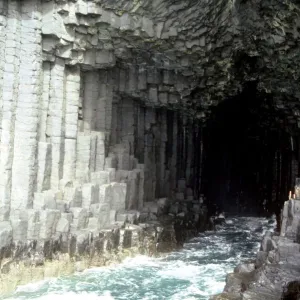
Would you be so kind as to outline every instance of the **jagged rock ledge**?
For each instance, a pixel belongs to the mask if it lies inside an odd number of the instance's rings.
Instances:
[[[0,296],[7,295],[12,292],[20,285],[53,277],[64,276],[90,268],[110,265],[119,263],[127,257],[132,257],[139,254],[151,256],[160,256],[181,246],[183,242],[204,230],[207,223],[207,213],[205,209],[184,213],[178,209],[177,214],[172,214],[168,208],[163,211],[157,211],[157,206],[152,205],[140,213],[136,211],[128,211],[119,215],[119,219],[123,218],[123,221],[115,222],[110,228],[99,230],[84,229],[64,234],[58,230],[61,225],[58,221],[56,227],[56,232],[51,239],[46,239],[19,241],[14,240],[15,231],[12,230],[11,222],[0,222],[0,245],[7,245],[0,249]],[[51,229],[53,224],[49,222],[45,229],[46,231]],[[181,202],[182,209],[188,203]]]
[[[212,300],[223,300],[227,299],[234,300],[244,299],[255,300],[276,300],[299,299],[300,293],[300,204],[300,200],[290,200],[285,202],[284,207],[282,211],[281,228],[280,234],[267,232],[262,240],[260,250],[257,254],[255,261],[237,266],[234,270],[234,272],[227,275],[225,288],[222,294],[211,297]]]

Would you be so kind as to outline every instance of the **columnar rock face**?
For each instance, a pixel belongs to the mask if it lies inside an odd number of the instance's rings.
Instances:
[[[275,299],[297,299],[299,296],[299,287],[300,283],[299,278],[300,274],[299,270],[300,250],[300,199],[286,201],[282,210],[281,229],[280,234],[267,232],[262,240],[260,250],[257,254],[255,261],[240,265],[236,267],[233,273],[227,275],[226,284],[223,294],[212,297],[212,299],[254,299]]]
[[[272,105],[277,110],[290,113],[284,118],[278,117],[280,124],[286,121],[296,128],[299,121],[299,54],[296,47],[299,40],[299,5],[290,1],[261,0],[241,1],[185,1],[181,3],[168,0],[110,1],[94,0],[0,0],[0,239],[0,258],[15,257],[10,250],[26,245],[35,251],[54,253],[59,244],[59,251],[80,254],[86,240],[91,242],[102,231],[123,227],[125,222],[136,223],[140,212],[151,214],[159,209],[159,204],[166,198],[178,203],[188,200],[195,206],[194,200],[199,198],[202,184],[203,137],[202,123],[210,112],[210,108],[226,98],[237,94],[245,82],[255,81],[264,95],[274,95]],[[174,205],[173,216],[179,212]]]
[[[2,273],[10,273],[21,260],[33,266],[43,264],[45,259],[56,259],[63,254],[68,254],[70,259],[92,252],[127,248],[134,240],[145,241],[143,227],[134,227],[142,212],[144,220],[155,220],[167,197],[175,201],[194,200],[196,195],[186,186],[195,180],[199,164],[190,164],[197,151],[193,149],[193,131],[188,130],[196,122],[174,110],[173,105],[179,101],[186,82],[180,73],[146,63],[149,58],[145,47],[143,60],[134,54],[131,44],[125,40],[127,36],[147,44],[147,40],[162,35],[162,24],[155,25],[149,16],[135,17],[125,12],[119,12],[98,1],[43,1],[39,0],[21,1],[16,0],[8,1],[0,0],[0,188],[0,268]],[[125,222],[132,226],[124,233]],[[172,216],[183,212],[179,209],[174,210]],[[195,223],[200,219],[197,209]]]
[[[170,190],[176,186],[176,177],[169,180],[176,173],[177,149],[171,145],[177,138],[176,126],[177,114],[158,107],[159,99],[168,103],[168,93],[159,93],[164,84],[170,84],[171,73],[165,70],[163,78],[157,68],[146,69],[142,63],[138,68],[136,64],[123,66],[116,63],[116,54],[121,48],[115,49],[112,44],[113,33],[132,30],[134,25],[131,16],[125,14],[121,17],[106,9],[99,2],[87,1],[63,2],[34,0],[21,3],[17,1],[1,1],[1,8],[1,44],[1,112],[0,185],[1,219],[6,222],[9,218],[28,225],[29,220],[23,215],[30,209],[34,215],[44,214],[40,224],[47,222],[48,214],[55,215],[50,231],[54,234],[57,223],[73,210],[72,217],[87,219],[71,229],[85,229],[89,219],[97,218],[100,212],[107,216],[96,224],[98,229],[111,224],[113,214],[126,209],[143,208],[143,201],[153,201],[157,197],[167,196]],[[152,21],[145,17],[140,20],[140,29],[150,36],[154,34]],[[167,120],[167,114],[172,114],[172,118]],[[173,131],[168,135],[168,126]]]
[[[197,189],[200,184],[196,177],[201,178],[200,161],[196,162],[195,148],[199,152],[199,130],[197,118],[205,118],[205,108],[218,103],[220,99],[235,94],[240,86],[240,72],[245,72],[243,81],[258,80],[261,88],[276,93],[280,87],[274,76],[266,77],[271,72],[279,72],[280,65],[271,65],[269,53],[280,62],[284,59],[283,52],[289,52],[298,39],[297,28],[297,5],[290,1],[280,4],[273,3],[273,10],[280,6],[285,13],[270,24],[268,6],[252,0],[254,7],[242,1],[188,1],[177,5],[167,0],[155,1],[48,1],[32,0],[24,2],[1,0],[0,5],[1,46],[0,71],[1,84],[0,95],[0,185],[1,217],[5,222],[9,216],[18,220],[24,210],[56,210],[63,214],[73,208],[86,209],[88,215],[93,207],[99,204],[99,209],[109,214],[113,211],[143,208],[143,201],[152,202],[156,198],[169,196],[180,178],[184,178]],[[244,64],[243,70],[238,67],[239,55],[257,59],[255,65],[268,69],[259,76]],[[124,199],[112,200],[121,188],[113,182],[125,183],[122,193]],[[255,46],[247,40],[248,35],[253,33],[253,27],[256,31]],[[265,45],[271,53],[256,51]],[[291,67],[295,78],[299,68]],[[285,90],[281,88],[279,93],[276,102]],[[281,45],[286,41],[285,48],[279,51]],[[108,218],[100,227],[110,223]],[[270,27],[264,30],[265,23]],[[286,37],[293,32],[291,39]],[[271,33],[273,28],[277,33]]]

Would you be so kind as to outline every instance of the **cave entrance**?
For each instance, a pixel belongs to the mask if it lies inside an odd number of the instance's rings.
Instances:
[[[274,108],[272,97],[258,92],[257,85],[254,81],[246,85],[241,93],[235,97],[224,101],[213,109],[211,116],[207,122],[204,130],[206,150],[205,152],[203,182],[203,191],[207,198],[209,205],[217,204],[220,209],[229,212],[243,214],[251,213],[255,214],[264,212],[277,213],[288,196],[289,192],[292,188],[295,175],[293,171],[293,159],[297,146],[284,123],[284,117]]]

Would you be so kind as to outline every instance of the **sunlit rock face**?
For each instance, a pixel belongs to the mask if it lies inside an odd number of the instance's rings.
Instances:
[[[173,54],[168,58],[168,50],[176,50],[170,43],[177,35],[178,29],[161,21],[152,18],[154,12],[183,8],[163,4],[118,2],[107,4],[96,1],[34,1],[0,1],[0,8],[0,175],[0,249],[1,273],[10,274],[21,261],[25,266],[35,267],[50,259],[59,259],[65,253],[72,262],[82,256],[94,257],[95,250],[100,255],[108,251],[122,251],[138,239],[138,244],[148,243],[145,237],[147,227],[137,226],[138,222],[156,222],[171,200],[178,203],[172,209],[171,219],[179,214],[181,225],[189,210],[193,210],[192,223],[203,229],[205,225],[204,215],[187,178],[192,178],[195,182],[199,172],[200,160],[193,165],[192,160],[199,148],[194,137],[200,128],[193,129],[194,120],[176,111],[185,95],[189,93],[193,84],[190,62]],[[160,233],[156,230],[150,242],[155,244]],[[172,222],[168,221],[168,227],[173,228]],[[189,200],[192,206],[187,205],[184,200]],[[24,282],[33,279],[25,276]],[[16,276],[13,285],[20,281]]]

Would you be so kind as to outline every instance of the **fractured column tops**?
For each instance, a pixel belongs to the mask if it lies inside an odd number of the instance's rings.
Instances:
[[[142,209],[146,193],[148,201],[153,201],[157,195],[165,196],[170,173],[177,171],[167,166],[166,159],[167,125],[165,119],[165,111],[158,111],[154,106],[161,101],[168,104],[169,92],[179,98],[179,93],[172,91],[174,72],[136,64],[115,66],[112,51],[108,49],[99,49],[95,57],[97,64],[86,63],[86,59],[93,59],[93,53],[89,53],[82,44],[83,61],[78,55],[78,61],[67,55],[71,51],[66,27],[57,26],[65,24],[56,10],[57,6],[52,0],[44,4],[39,0],[31,0],[23,3],[13,0],[8,2],[8,15],[0,17],[0,26],[3,30],[0,34],[1,53],[0,66],[0,222],[10,221],[14,239],[47,239],[57,234],[88,229],[100,230],[114,223],[117,219],[117,214],[129,210]],[[121,19],[120,28],[130,28],[131,24],[130,17],[125,15]],[[143,30],[152,36],[151,22],[143,17]],[[60,46],[54,49],[51,43],[57,33],[60,38]],[[105,29],[96,34],[86,33],[92,37],[100,34],[103,41],[105,37]],[[155,105],[151,108],[143,106],[147,101]],[[175,151],[167,154],[174,159],[176,155]],[[55,29],[59,30],[54,35],[50,33]],[[92,39],[91,43],[95,46],[96,41]],[[73,50],[79,55],[78,48]],[[139,102],[137,98],[147,100]],[[76,38],[76,45],[81,42]],[[68,17],[72,19],[72,11]]]
[[[20,38],[19,34],[24,28],[16,21],[12,38],[22,42],[25,48],[21,55],[15,48],[15,55],[18,59],[13,67],[0,74],[8,81],[1,91],[1,128],[0,169],[1,173],[0,186],[1,220],[15,219],[17,224],[23,217],[21,213],[27,209],[37,211],[55,211],[59,214],[69,213],[74,208],[76,213],[71,216],[81,218],[82,214],[92,218],[104,218],[97,226],[101,228],[107,226],[115,221],[114,217],[118,211],[123,211],[128,208],[137,208],[143,185],[132,174],[139,173],[143,170],[133,171],[138,165],[136,160],[126,152],[108,153],[112,118],[112,100],[113,96],[111,78],[112,73],[107,71],[83,72],[77,66],[67,67],[63,59],[57,59],[52,63],[42,63],[39,41],[33,41],[24,34]],[[44,222],[53,218],[46,213]],[[50,230],[42,235],[49,236]],[[32,31],[28,28],[28,37]],[[120,175],[118,169],[125,172]],[[23,78],[27,73],[31,76]],[[83,224],[89,223],[88,218]],[[131,163],[126,163],[130,157]],[[94,219],[90,223],[96,224]]]
[[[7,225],[2,233],[0,230],[0,240],[3,241],[5,235],[9,244],[11,241],[9,237],[12,232],[13,234],[12,239],[17,241],[36,240],[40,239],[45,240],[53,238],[58,235],[68,238],[70,233],[77,233],[83,230],[98,231],[109,227],[116,222],[118,213],[122,216],[125,212],[127,199],[131,200],[134,195],[133,184],[115,182],[107,183],[103,183],[103,181],[109,182],[109,172],[102,171],[99,177],[94,179],[94,183],[87,183],[76,186],[78,187],[67,186],[57,192],[50,190],[34,193],[33,209],[27,209],[11,210],[9,219],[11,223],[11,227]],[[1,216],[0,225],[5,222],[3,218],[6,212],[1,210]],[[125,175],[123,172],[123,180]],[[101,183],[95,183],[101,181]],[[0,246],[6,246],[1,244]]]
[[[224,6],[217,6],[210,3],[195,2],[187,9],[188,5],[166,5],[167,1],[162,0],[159,6],[149,6],[147,1],[142,1],[136,6],[134,2],[116,1],[108,4],[104,1],[69,1],[60,2],[54,1],[42,1],[41,7],[42,17],[42,47],[44,60],[51,62],[58,58],[65,60],[67,64],[81,66],[83,70],[96,74],[95,70],[118,69],[114,77],[116,81],[114,85],[119,91],[141,99],[152,105],[164,106],[179,103],[182,97],[189,95],[194,88],[198,79],[205,76],[209,78],[210,73],[206,74],[205,67],[214,70],[204,55],[214,46],[215,32],[219,32],[219,25],[213,20],[215,31],[210,32],[206,26],[207,16],[219,12],[229,16],[232,8],[229,4]],[[86,83],[92,87],[86,91],[92,98],[97,97],[98,89],[102,89],[101,85],[96,86],[92,84],[93,77],[90,73],[91,79],[87,78]],[[225,26],[220,26],[220,34],[226,32],[232,39],[232,32]],[[223,37],[218,40],[218,46],[229,43]],[[220,58],[222,65],[231,65],[227,62],[223,62],[224,58]],[[173,19],[174,11],[178,13],[176,20]],[[162,18],[157,15],[159,9],[163,16]],[[96,125],[88,122],[85,127]],[[178,22],[178,17],[182,18],[183,23]],[[201,20],[205,23],[201,25]]]

